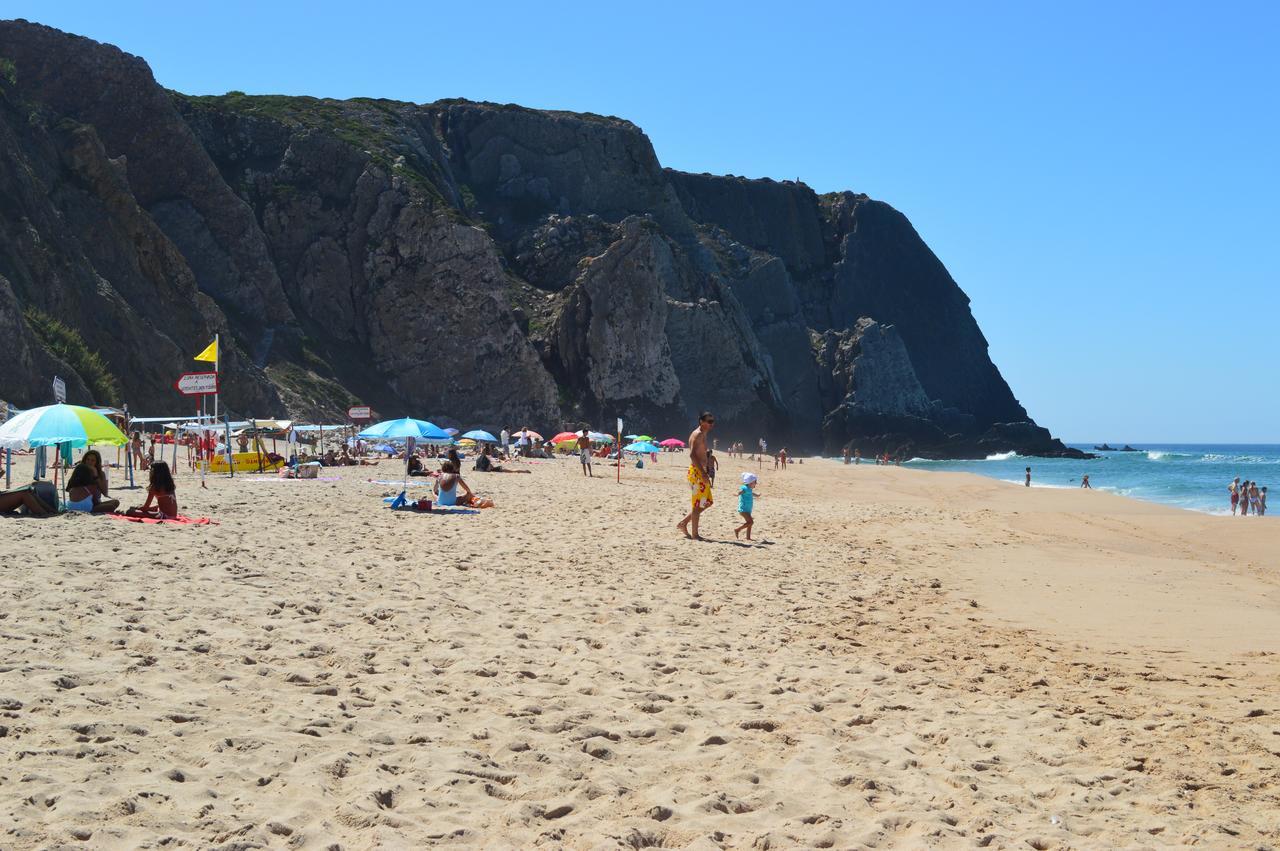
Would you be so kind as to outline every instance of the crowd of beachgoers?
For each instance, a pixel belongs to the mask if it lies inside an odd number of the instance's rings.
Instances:
[[[464,477],[464,459],[470,459],[474,473],[529,473],[519,462],[576,454],[584,476],[595,476],[594,465],[656,464],[663,453],[688,451],[691,509],[678,528],[689,538],[699,538],[698,519],[709,503],[719,466],[718,439],[708,438],[716,418],[705,412],[686,440],[673,437],[658,441],[647,435],[626,435],[632,444],[582,425],[548,438],[530,428],[504,428],[496,435],[478,429],[461,435],[457,429],[442,430],[437,439],[379,439],[352,427],[304,426],[299,429],[260,428],[171,430],[148,434],[133,429],[114,465],[105,465],[101,453],[89,447],[72,467],[65,447],[58,460],[63,464],[62,496],[50,482],[39,481],[0,494],[0,513],[40,516],[66,511],[166,520],[179,518],[175,477],[180,465],[198,473],[231,471],[269,473],[284,478],[317,479],[324,468],[374,465],[383,460],[403,463],[404,478],[434,478],[432,500],[398,500],[393,507],[492,506],[492,500],[476,494]],[[755,463],[757,470],[785,471],[790,464],[803,462],[784,447],[771,453],[766,439],[760,436],[749,454],[746,441],[730,441],[723,454]],[[1265,516],[1268,487],[1238,477],[1228,486],[1231,514]],[[122,509],[120,501],[111,495],[108,466],[127,467],[129,482],[145,475],[147,498],[142,504]],[[746,522],[738,530],[750,538],[754,496],[758,481],[754,473],[738,482],[738,510]],[[902,465],[902,457],[880,452],[868,459],[876,465]],[[842,462],[857,465],[865,461],[859,448],[845,447]],[[1026,467],[1024,484],[1032,486],[1031,467]],[[179,464],[178,448],[186,450],[184,464]],[[1080,487],[1092,487],[1087,474]],[[333,430],[326,446],[325,429]]]

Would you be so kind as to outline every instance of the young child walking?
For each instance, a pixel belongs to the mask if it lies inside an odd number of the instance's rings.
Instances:
[[[128,509],[125,513],[129,516],[162,519],[172,519],[178,517],[178,507],[176,499],[176,485],[167,463],[158,460],[150,465],[147,498],[143,506]]]
[[[735,538],[739,537],[740,533],[745,530],[747,540],[752,540],[751,534],[753,523],[753,507],[755,495],[755,489],[758,480],[755,474],[745,471],[742,475],[742,483],[739,489],[739,495],[738,510],[745,522],[735,529]]]

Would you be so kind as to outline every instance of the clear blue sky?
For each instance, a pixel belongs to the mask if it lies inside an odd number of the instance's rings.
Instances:
[[[190,93],[244,92],[383,97],[421,102],[457,97],[623,116],[645,128],[663,164],[684,170],[802,179],[819,191],[854,189],[891,203],[908,215],[969,296],[998,366],[1033,417],[1067,440],[1280,442],[1280,389],[1274,333],[1280,316],[1280,3],[1092,2],[606,3],[405,3],[399,13],[375,4],[224,2],[177,12],[181,5],[10,0],[2,11],[110,42],[147,59],[161,84]]]

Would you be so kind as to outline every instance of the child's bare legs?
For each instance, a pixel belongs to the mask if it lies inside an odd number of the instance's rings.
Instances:
[[[751,535],[751,530],[753,523],[753,519],[751,514],[747,512],[739,512],[742,517],[744,518],[745,522],[734,530],[736,539],[741,531],[746,530],[746,540],[752,540]]]

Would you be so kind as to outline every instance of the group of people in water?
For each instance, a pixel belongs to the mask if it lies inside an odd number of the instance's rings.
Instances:
[[[1259,487],[1256,481],[1243,481],[1237,476],[1228,486],[1231,513],[1234,517],[1239,510],[1239,516],[1248,516],[1251,512],[1256,516],[1264,516],[1266,512],[1267,487]]]

